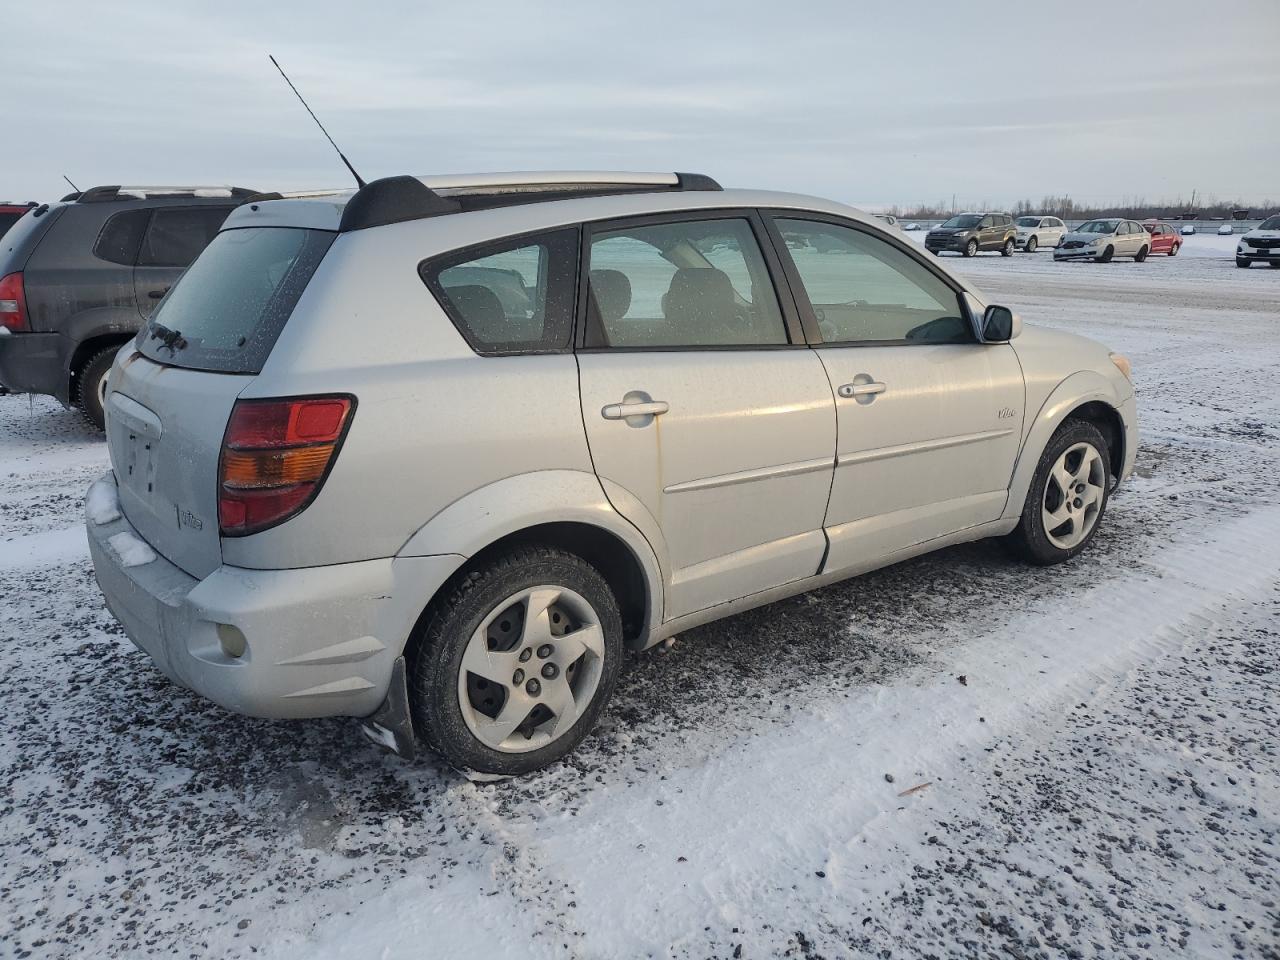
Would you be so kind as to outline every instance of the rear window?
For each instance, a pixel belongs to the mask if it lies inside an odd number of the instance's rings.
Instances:
[[[0,235],[2,235],[19,220],[25,211],[21,212],[0,212]]]
[[[170,290],[137,337],[136,346],[148,358],[173,366],[227,373],[258,373],[312,275],[337,235],[333,232],[307,229],[258,227],[220,232]]]

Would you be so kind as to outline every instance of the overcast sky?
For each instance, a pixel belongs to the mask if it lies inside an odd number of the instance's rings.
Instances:
[[[1171,200],[1191,193],[1252,202],[1280,198],[1280,0],[1166,0],[1162,3],[1053,0],[976,3],[731,2],[521,3],[228,2],[202,5],[134,0],[118,4],[0,0],[5,39],[0,100],[0,199],[52,199],[65,191],[64,172],[82,188],[95,184],[231,183],[269,190],[346,185],[345,171],[266,58],[275,54],[362,175],[525,169],[650,169],[706,172],[728,185],[798,190],[871,206],[958,198],[963,207],[1068,193],[1080,201]]]

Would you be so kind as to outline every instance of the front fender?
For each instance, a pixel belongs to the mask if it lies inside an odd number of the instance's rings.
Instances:
[[[397,554],[402,557],[458,554],[469,558],[504,537],[544,523],[575,522],[599,528],[619,539],[638,561],[647,583],[648,605],[646,631],[661,624],[664,598],[662,568],[647,539],[612,507],[595,475],[573,470],[548,470],[508,477],[471,492],[438,512],[410,537]]]
[[[1030,419],[1010,483],[1010,492],[1002,519],[1012,519],[1020,516],[1039,460],[1050,439],[1072,411],[1089,402],[1101,401],[1119,412],[1125,405],[1126,398],[1119,396],[1112,382],[1098,372],[1087,370],[1072,374],[1052,390],[1034,417]]]

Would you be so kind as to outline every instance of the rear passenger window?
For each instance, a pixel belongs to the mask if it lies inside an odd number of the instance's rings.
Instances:
[[[578,231],[570,229],[496,244],[423,263],[420,274],[465,339],[477,353],[492,355],[558,352],[570,347],[577,267]]]
[[[591,243],[586,347],[644,348],[777,345],[789,343],[781,312],[759,245],[747,219],[690,220],[593,233]]]
[[[134,209],[118,213],[110,217],[103,226],[93,248],[93,254],[100,259],[114,263],[132,266],[136,261],[141,241],[151,214],[151,210],[141,209]]]
[[[142,266],[186,267],[191,264],[215,236],[232,208],[226,207],[203,206],[183,208],[160,208],[153,212],[151,222],[143,240],[137,262]]]

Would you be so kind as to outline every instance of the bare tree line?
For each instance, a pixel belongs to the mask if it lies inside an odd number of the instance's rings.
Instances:
[[[1101,217],[1120,217],[1136,219],[1155,217],[1170,219],[1193,213],[1195,219],[1231,219],[1237,210],[1248,210],[1245,219],[1262,217],[1279,207],[1280,203],[1269,199],[1259,204],[1248,204],[1211,198],[1203,201],[1197,200],[1194,195],[1191,201],[1180,197],[1173,201],[1148,201],[1144,198],[1127,198],[1114,205],[1093,205],[1077,202],[1068,195],[1056,196],[1046,195],[1038,204],[1026,199],[1017,202],[1011,210],[987,202],[967,207],[957,207],[946,200],[906,207],[892,206],[886,212],[905,219],[943,219],[963,210],[1011,212],[1015,215],[1031,214],[1050,215],[1073,220]]]

